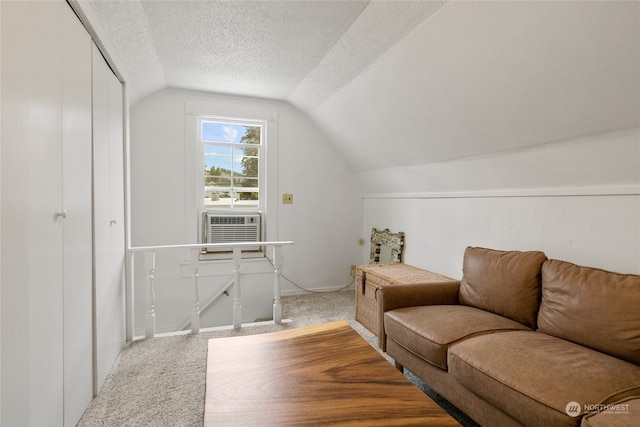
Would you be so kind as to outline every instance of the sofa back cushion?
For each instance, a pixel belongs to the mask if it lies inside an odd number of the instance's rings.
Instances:
[[[565,261],[549,260],[542,266],[542,300],[538,317],[539,331],[577,343],[640,365],[640,275],[620,274],[594,268],[579,266]]]
[[[540,302],[540,294],[541,266],[548,259],[543,252],[535,251],[522,252],[518,251],[502,251],[473,247],[468,247],[465,251],[463,263],[463,273],[459,293],[459,299],[461,304],[477,307],[506,317],[521,323],[534,329]]]

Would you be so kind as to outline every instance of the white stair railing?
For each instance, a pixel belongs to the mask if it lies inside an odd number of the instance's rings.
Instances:
[[[198,287],[199,269],[199,255],[202,249],[198,248],[191,248],[191,264],[193,281],[192,302],[193,302],[191,314],[191,325],[193,333],[197,333],[200,328],[200,318],[199,295]]]
[[[155,267],[155,250],[145,251],[146,289],[146,297],[147,307],[145,321],[145,336],[148,338],[155,336],[155,296],[154,289]]]
[[[204,248],[233,246],[233,278],[227,286],[234,285],[233,306],[233,325],[234,329],[240,329],[242,325],[241,279],[240,269],[242,261],[242,248],[249,246],[253,247],[257,245],[273,248],[272,261],[274,269],[273,298],[273,323],[282,323],[280,276],[282,261],[282,246],[293,244],[293,241],[275,241],[271,242],[253,242],[231,243],[203,244],[171,245],[139,247],[133,247],[129,249],[131,264],[133,265],[134,253],[144,251],[146,291],[145,337],[150,338],[156,336],[155,313],[155,286],[156,251],[168,249],[190,249],[190,263],[192,275],[192,287],[191,332],[198,333],[200,329],[200,306],[198,282],[199,278],[200,254]],[[132,288],[134,288],[133,273],[130,278]],[[135,332],[130,330],[128,335],[133,337]],[[133,329],[133,321],[129,322]]]
[[[233,309],[233,325],[235,329],[240,329],[241,325],[241,316],[242,312],[241,295],[240,276],[241,256],[241,252],[240,248],[234,247],[233,250],[233,264],[234,268],[233,273],[234,288]]]

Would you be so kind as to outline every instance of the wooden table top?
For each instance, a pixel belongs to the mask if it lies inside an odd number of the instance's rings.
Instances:
[[[336,322],[258,335],[210,339],[208,345],[204,426],[290,426],[294,425],[373,426],[460,426],[456,421],[407,379],[374,349],[345,322]]]

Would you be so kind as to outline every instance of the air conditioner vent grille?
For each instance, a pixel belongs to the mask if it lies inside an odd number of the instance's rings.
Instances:
[[[245,224],[246,217],[242,216],[211,216],[210,219],[210,224],[214,225],[217,224]]]
[[[223,214],[212,212],[205,212],[205,243],[228,243],[251,242],[259,242],[261,239],[261,216],[259,213],[249,214]],[[232,250],[231,246],[208,248],[208,252],[223,252]],[[254,247],[246,247],[242,250],[260,250],[259,246]]]
[[[259,241],[257,233],[259,228],[255,227],[246,227],[212,227],[211,232],[211,241],[208,243],[219,243],[242,242],[252,242]]]

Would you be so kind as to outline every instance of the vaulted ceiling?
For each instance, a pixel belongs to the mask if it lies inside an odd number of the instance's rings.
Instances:
[[[583,136],[640,126],[640,3],[635,1],[566,2],[562,1],[358,1],[320,0],[294,1],[118,1],[90,0],[90,5],[126,69],[131,103],[168,87],[281,100],[291,103],[309,116],[357,171],[437,162],[533,146]]]

